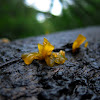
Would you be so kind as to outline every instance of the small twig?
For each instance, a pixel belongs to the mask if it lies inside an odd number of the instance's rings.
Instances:
[[[13,59],[4,63],[0,65],[0,69],[3,68],[3,67],[15,62],[21,60],[21,58],[17,58]]]

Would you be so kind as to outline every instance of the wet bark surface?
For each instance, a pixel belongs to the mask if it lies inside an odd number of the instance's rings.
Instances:
[[[53,34],[36,37],[32,37],[24,39],[17,40],[9,43],[4,43],[0,44],[0,100],[52,100],[100,100],[100,27],[89,27],[85,28],[67,31],[55,33]],[[52,67],[47,66],[45,62],[43,61],[34,60],[31,65],[26,65],[21,58],[21,54],[25,53],[38,51],[37,45],[38,43],[42,43],[45,36],[55,47],[54,51],[65,50],[66,54],[66,56],[68,59],[64,64],[60,65],[56,65]],[[86,37],[89,44],[87,48],[86,48],[82,45],[76,54],[73,54],[71,50],[72,50],[72,45],[73,41],[77,38],[78,34],[82,34]]]

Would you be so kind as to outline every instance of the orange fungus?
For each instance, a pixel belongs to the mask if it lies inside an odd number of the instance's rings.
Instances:
[[[60,52],[52,52],[54,49],[54,47],[45,37],[44,40],[43,44],[38,44],[38,50],[40,51],[36,52],[22,54],[22,59],[24,60],[25,64],[29,65],[30,64],[31,64],[34,59],[43,60],[45,60],[48,66],[52,66],[56,63],[59,64],[63,64],[64,63],[66,59],[65,55],[65,51],[60,50]]]
[[[79,35],[75,41],[74,42],[72,46],[72,51],[75,52],[77,48],[79,48],[82,43],[86,40],[86,37],[80,34]]]
[[[85,49],[86,47],[87,49],[88,43],[87,41],[84,45]]]

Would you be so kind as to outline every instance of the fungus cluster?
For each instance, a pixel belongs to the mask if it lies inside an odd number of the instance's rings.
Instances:
[[[44,39],[43,44],[38,44],[38,49],[39,51],[38,52],[34,52],[22,54],[22,59],[24,60],[25,64],[29,65],[30,64],[31,64],[34,59],[42,60],[46,60],[44,61],[48,64],[47,65],[52,67],[55,63],[59,64],[63,64],[67,59],[65,56],[65,51],[61,50],[58,52],[51,52],[54,50],[54,46],[45,38]],[[75,41],[73,42],[72,49],[73,53],[75,53],[75,52],[86,39],[87,38],[82,35],[80,33],[79,35]],[[88,43],[87,41],[84,46],[85,47],[87,47]]]
[[[52,52],[54,49],[54,47],[45,37],[44,40],[43,44],[38,44],[38,50],[40,51],[36,52],[22,54],[22,59],[24,60],[25,64],[29,65],[30,64],[31,64],[34,59],[43,60],[45,60],[47,64],[47,65],[52,67],[55,63],[59,64],[63,64],[64,63],[66,59],[65,55],[65,51],[60,50],[59,52]]]

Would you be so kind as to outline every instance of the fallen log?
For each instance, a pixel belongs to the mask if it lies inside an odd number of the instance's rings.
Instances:
[[[72,30],[54,33],[52,34],[35,37],[28,37],[30,38],[16,40],[8,43],[0,43],[0,100],[42,100],[40,99],[47,100],[76,100],[74,99],[81,100],[100,100],[100,28],[99,26],[97,27],[91,27],[83,28]],[[34,60],[31,65],[26,65],[22,59],[21,60],[21,55],[24,53],[34,52],[38,51],[37,45],[38,43],[42,43],[44,37],[46,37],[55,47],[54,51],[64,50],[66,52],[66,56],[68,59],[64,64],[60,65],[55,65],[54,67],[50,67],[43,61]],[[85,49],[82,45],[79,50],[76,55],[71,52],[72,46],[73,41],[77,38],[78,34],[83,34],[87,39],[89,43],[88,47],[86,48]]]

